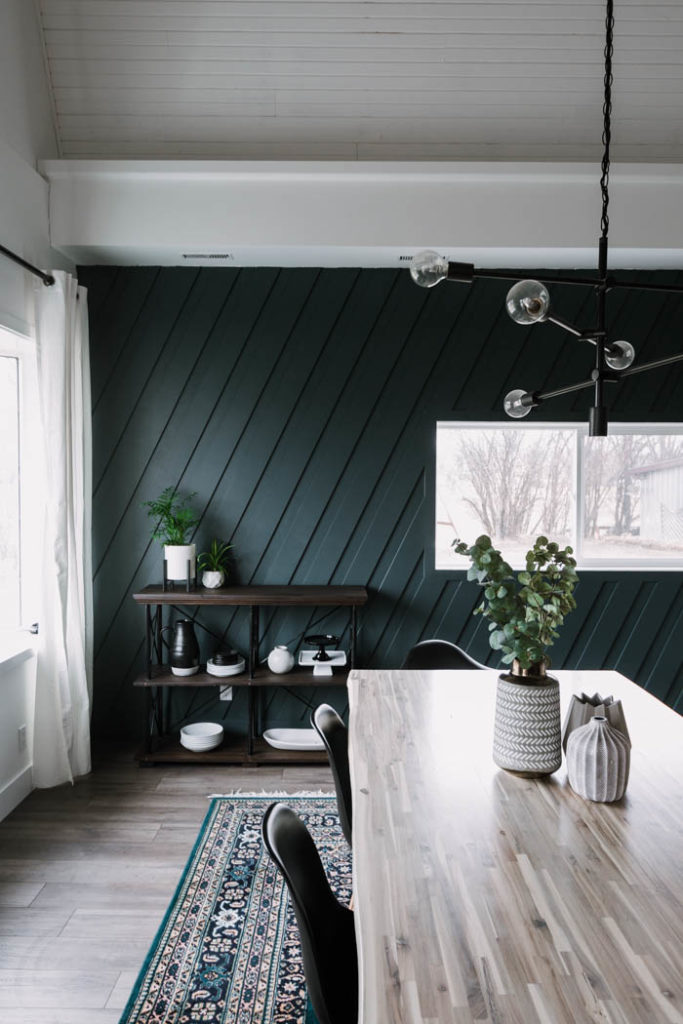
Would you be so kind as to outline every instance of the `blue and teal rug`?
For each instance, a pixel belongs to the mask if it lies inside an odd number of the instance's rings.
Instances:
[[[261,840],[261,822],[267,806],[277,798],[292,807],[304,820],[315,841],[335,893],[342,902],[348,903],[352,888],[350,853],[341,832],[334,796],[272,796],[236,795],[211,799],[210,808],[175,895],[138,978],[120,1024],[304,1024],[306,1018],[306,993],[298,931],[283,880],[273,865]]]

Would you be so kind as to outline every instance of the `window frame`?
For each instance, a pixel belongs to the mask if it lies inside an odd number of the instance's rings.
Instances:
[[[683,568],[683,553],[675,559],[651,558],[609,558],[587,557],[583,555],[582,544],[584,524],[583,473],[581,450],[583,438],[588,437],[588,426],[585,422],[541,420],[527,423],[492,420],[467,420],[438,418],[435,422],[432,449],[430,455],[430,472],[426,475],[431,495],[431,515],[428,542],[425,548],[430,570],[438,574],[449,573],[459,573],[468,569],[464,558],[462,566],[436,566],[436,499],[437,477],[437,439],[440,426],[455,427],[465,430],[502,429],[531,431],[536,430],[569,430],[575,433],[574,462],[574,482],[576,493],[576,510],[574,516],[574,524],[576,531],[575,555],[578,569],[584,571],[595,570],[605,572],[637,571],[648,572],[680,572]],[[609,424],[609,436],[636,434],[677,434],[683,437],[683,422],[617,422]],[[511,563],[514,569],[524,568],[521,564]]]
[[[18,370],[19,426],[18,434],[19,456],[19,608],[18,621],[7,625],[10,633],[23,629],[40,618],[40,607],[42,551],[42,457],[40,410],[37,394],[36,340],[0,323],[0,357],[17,359]]]

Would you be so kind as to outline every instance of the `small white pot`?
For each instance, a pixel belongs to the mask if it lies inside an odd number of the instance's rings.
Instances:
[[[285,645],[277,645],[270,653],[267,660],[268,666],[271,672],[279,674],[290,672],[296,662],[294,656]]]
[[[222,586],[225,578],[223,571],[213,571],[207,570],[202,573],[202,585],[206,588],[214,589]]]
[[[187,562],[190,561],[190,579],[194,579],[196,575],[196,545],[193,543],[186,545],[168,545],[164,546],[164,557],[167,563],[167,579],[173,581],[185,581],[187,578]]]

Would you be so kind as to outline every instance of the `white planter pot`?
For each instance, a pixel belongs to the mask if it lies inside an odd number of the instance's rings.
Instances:
[[[196,545],[193,543],[186,545],[168,545],[164,546],[164,557],[167,563],[167,579],[171,581],[186,581],[187,577],[187,562],[190,561],[190,580],[194,579],[196,575]]]
[[[223,571],[213,571],[207,570],[202,573],[202,584],[205,588],[214,589],[222,586],[225,578]]]
[[[281,674],[287,673],[293,668],[295,661],[294,655],[283,645],[277,645],[270,653],[267,660],[270,671],[274,673]]]

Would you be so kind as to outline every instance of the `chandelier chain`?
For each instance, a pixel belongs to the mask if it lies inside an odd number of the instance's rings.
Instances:
[[[608,213],[609,197],[610,148],[611,138],[612,85],[613,81],[612,66],[614,17],[613,8],[613,0],[607,0],[606,20],[605,24],[604,75],[603,131],[602,135],[603,149],[600,184],[602,199],[601,228],[603,237],[607,239],[609,227],[609,217]]]

